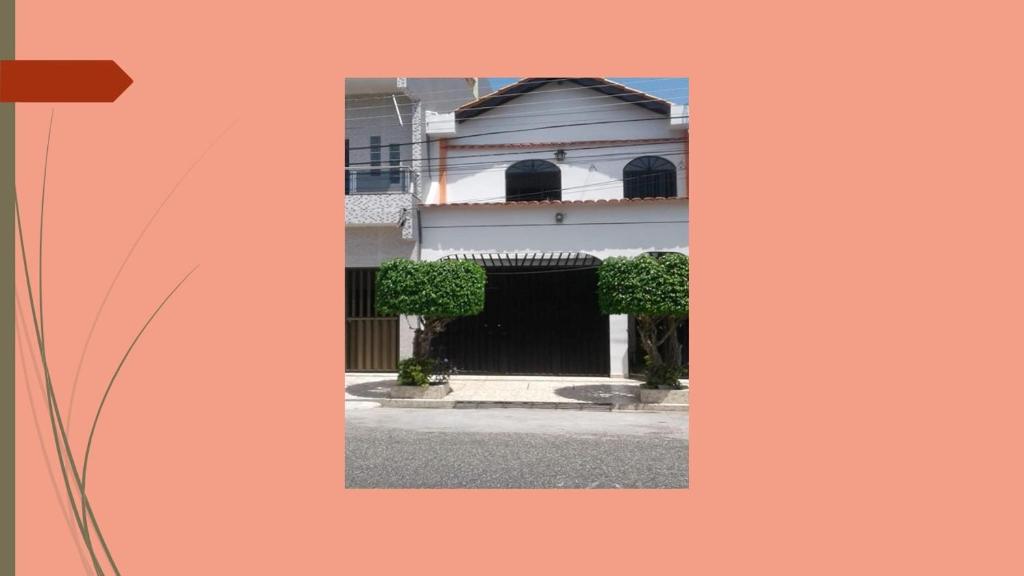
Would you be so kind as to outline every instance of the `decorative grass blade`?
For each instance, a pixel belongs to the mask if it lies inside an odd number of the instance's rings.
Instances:
[[[164,306],[174,294],[195,271],[199,267],[196,266],[172,289],[149,317],[139,331],[122,357],[108,383],[98,407],[91,427],[84,455],[82,469],[82,489],[85,489],[89,459],[94,436],[102,411],[113,385],[117,378],[128,357],[149,325]]]
[[[46,191],[46,184],[48,172],[48,162],[52,137],[53,122],[55,110],[51,108],[51,114],[48,131],[46,149],[45,148],[43,177],[41,191],[39,222],[38,259],[38,265],[37,269],[38,279],[37,283],[39,312],[40,338],[45,341],[45,328],[43,304],[43,238]]]
[[[121,576],[106,543],[87,497],[81,486],[81,482],[56,400],[44,344],[37,315],[24,241],[24,234],[20,214],[20,204],[15,190],[15,215],[26,285],[33,322],[40,351],[40,357],[43,367],[48,403],[48,409],[53,437],[68,498],[78,526],[98,576],[104,576],[105,573],[96,554],[91,538],[85,528],[86,523],[91,521],[110,565],[116,575]],[[81,501],[81,513],[72,491],[67,467],[70,467]],[[67,459],[66,465],[64,455]]]
[[[165,206],[175,194],[178,189],[196,167],[222,138],[229,132],[238,121],[236,117],[210,144],[207,148],[189,167],[164,198],[145,224],[122,261],[107,289],[95,314],[89,330],[73,377],[68,408],[68,425],[70,426],[79,377],[93,336],[97,325],[110,296],[122,273],[147,231]]]
[[[25,393],[41,453],[46,453],[46,440],[38,418],[32,383],[36,384],[41,392],[46,395],[43,379],[35,362],[35,356],[30,353],[27,357],[25,352],[32,340],[24,315],[21,299],[15,300],[18,323],[17,338],[17,351],[22,367],[22,375],[25,385]],[[75,537],[75,532],[78,528],[75,524],[68,503],[64,500],[57,483],[54,469],[49,458],[44,458],[47,476],[56,497],[60,503],[63,516],[73,539],[85,574],[90,574],[91,567],[84,544],[80,539]],[[29,375],[29,366],[33,367],[34,379]]]
[[[86,473],[94,435],[104,406],[113,385],[125,362],[146,329],[166,303],[196,269],[189,272],[170,292],[146,321],[121,359],[105,390],[93,420],[85,451],[81,473],[76,465],[63,418],[57,401],[49,364],[47,359],[43,315],[43,238],[48,161],[52,136],[54,113],[52,109],[45,156],[39,221],[38,258],[38,307],[33,291],[17,192],[14,196],[15,219],[29,304],[43,371],[48,412],[54,444],[69,505],[97,576],[106,576],[89,530],[91,524],[107,562],[115,576],[121,575],[100,528],[85,488]],[[127,263],[150,226],[184,180],[220,139],[234,126],[235,120],[210,145],[177,182],[150,218],[131,247],[108,288],[94,318],[79,360],[72,386],[68,409],[68,427],[70,422],[78,380],[90,342],[99,319],[112,291]],[[77,491],[77,501],[72,486],[72,478]]]

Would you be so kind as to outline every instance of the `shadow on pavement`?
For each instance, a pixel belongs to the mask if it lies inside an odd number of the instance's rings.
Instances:
[[[637,402],[638,387],[629,385],[622,385],[596,384],[594,385],[586,385],[568,386],[555,389],[555,394],[561,397],[585,402],[621,404]]]
[[[391,386],[395,384],[395,380],[380,380],[376,381],[348,385],[345,389],[346,393],[350,395],[365,398],[388,398]]]

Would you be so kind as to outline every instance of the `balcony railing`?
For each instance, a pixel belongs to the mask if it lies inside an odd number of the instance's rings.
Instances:
[[[345,186],[346,194],[372,194],[409,193],[412,180],[410,167],[404,165],[369,166],[347,167],[345,171]]]

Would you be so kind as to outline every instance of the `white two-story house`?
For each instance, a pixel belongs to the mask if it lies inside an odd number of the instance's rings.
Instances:
[[[475,373],[622,376],[638,369],[639,355],[629,317],[603,315],[597,305],[596,270],[603,258],[665,252],[689,253],[688,150],[689,106],[675,104],[603,78],[527,78],[448,111],[425,111],[426,169],[416,228],[418,257],[424,260],[451,258],[471,259],[483,265],[488,273],[486,304],[482,315],[455,320],[436,340],[436,353],[449,359],[460,372]]]

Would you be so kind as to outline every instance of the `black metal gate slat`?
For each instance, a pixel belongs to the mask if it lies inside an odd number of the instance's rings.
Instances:
[[[398,317],[378,317],[375,308],[375,283],[376,269],[353,268],[346,269],[345,280],[346,333],[345,358],[346,371],[390,371],[396,368],[398,356]]]

